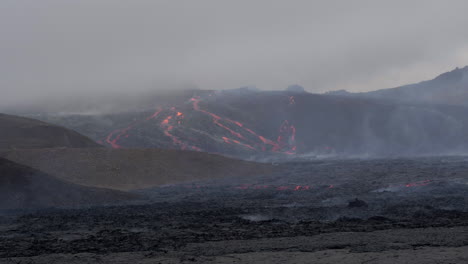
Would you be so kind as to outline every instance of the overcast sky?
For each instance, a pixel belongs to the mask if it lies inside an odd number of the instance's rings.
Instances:
[[[0,0],[0,102],[32,99],[46,96],[72,94],[94,91],[109,92],[116,90],[134,92],[140,90],[195,86],[204,89],[224,89],[253,85],[265,90],[283,89],[290,84],[300,84],[312,92],[342,89],[361,91],[392,87],[431,78],[440,73],[468,64],[468,1],[395,0],[343,1],[286,0],[282,1],[268,0],[147,0]]]

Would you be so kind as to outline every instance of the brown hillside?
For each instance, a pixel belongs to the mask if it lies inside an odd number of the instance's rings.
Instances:
[[[30,149],[41,148],[69,147],[82,148],[96,148],[101,146],[89,138],[88,138],[76,132],[59,126],[53,125],[33,119],[10,115],[0,114],[0,149],[21,149],[26,148]]]
[[[269,165],[236,160],[216,155],[198,152],[154,149],[44,149],[40,150],[22,150],[4,151],[1,155],[11,160],[27,165],[68,181],[82,185],[126,190],[146,188],[161,185],[193,180],[223,177],[235,177],[259,175],[271,172],[273,168]]]
[[[33,209],[51,207],[77,207],[93,205],[113,204],[115,203],[129,201],[137,198],[138,196],[118,191],[81,186],[63,181],[37,170],[13,162],[0,157],[0,209]]]

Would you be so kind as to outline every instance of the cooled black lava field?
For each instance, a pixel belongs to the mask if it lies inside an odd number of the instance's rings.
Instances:
[[[468,256],[468,158],[462,157],[371,160],[326,160],[293,162],[276,164],[277,172],[272,175],[246,178],[241,177],[194,182],[133,191],[147,198],[142,204],[83,209],[49,210],[34,212],[9,212],[2,215],[0,225],[0,263],[249,263],[253,262],[268,263],[330,263],[394,263],[398,261],[410,263],[467,263]]]

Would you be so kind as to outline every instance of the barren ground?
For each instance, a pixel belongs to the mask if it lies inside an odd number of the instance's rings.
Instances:
[[[246,263],[468,263],[468,161],[462,157],[412,159],[324,161],[279,164],[277,173],[267,176],[208,180],[134,191],[152,198],[152,203],[141,205],[91,208],[78,210],[51,210],[21,214],[3,215],[0,224],[0,263]]]

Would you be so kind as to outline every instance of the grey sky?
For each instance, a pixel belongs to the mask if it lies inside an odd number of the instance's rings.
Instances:
[[[468,64],[468,15],[468,1],[432,0],[352,1],[276,0],[147,0],[1,0],[0,5],[0,102],[26,100],[55,95],[59,96],[94,91],[106,92],[172,88],[193,85],[203,89],[224,89],[250,85],[263,89],[282,89],[291,84],[297,83],[314,92],[341,89],[357,91],[379,89],[431,78],[440,73]]]

